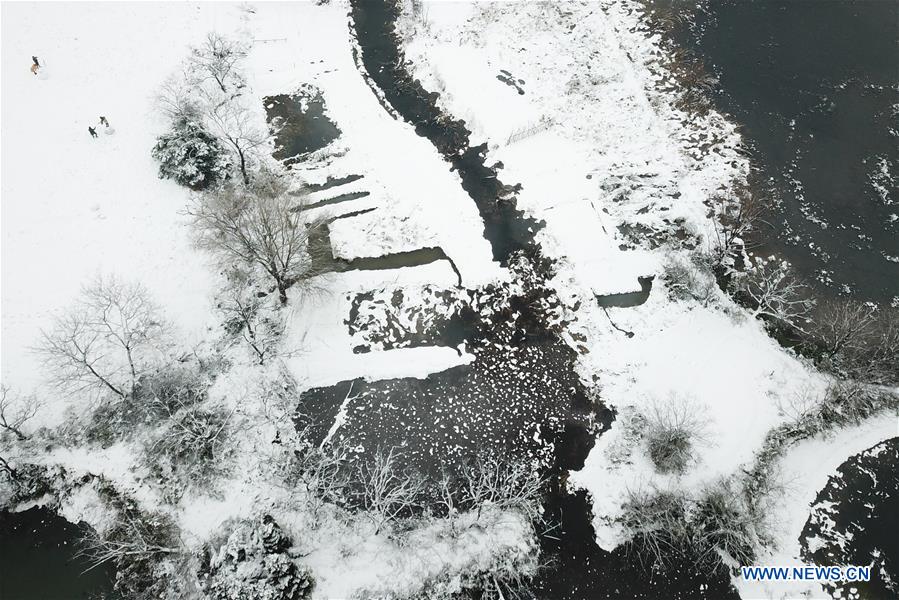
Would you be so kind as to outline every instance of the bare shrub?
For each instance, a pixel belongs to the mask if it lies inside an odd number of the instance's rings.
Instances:
[[[140,376],[156,364],[163,347],[166,326],[156,305],[151,301],[145,288],[138,283],[126,283],[111,277],[106,279],[100,278],[82,290],[82,298],[74,309],[56,320],[54,328],[48,332],[42,330],[42,341],[38,349],[57,384],[66,389],[104,388],[123,398],[130,392]]]
[[[743,565],[752,564],[759,544],[757,534],[759,514],[749,510],[739,490],[727,479],[720,479],[704,488],[696,502],[695,508],[691,516],[698,540],[699,560],[713,567],[724,564],[721,552],[730,560]]]
[[[107,562],[120,560],[126,557],[130,560],[137,558],[150,560],[159,555],[176,553],[180,551],[177,539],[177,529],[168,517],[161,515],[143,515],[135,511],[129,511],[120,515],[116,521],[101,535],[92,530],[84,542],[82,554],[91,560],[92,566],[98,566]]]
[[[210,478],[224,469],[223,460],[228,453],[227,440],[232,415],[218,407],[203,407],[193,406],[177,411],[163,426],[156,430],[145,447],[146,460],[151,467],[151,472],[161,480],[174,485],[170,491],[175,495],[183,489],[205,485],[209,482]]]
[[[822,425],[828,427],[858,423],[880,410],[899,408],[899,395],[893,391],[869,385],[853,380],[835,380],[828,386],[819,410],[820,414],[818,418]]]
[[[832,300],[821,305],[811,317],[804,345],[818,359],[821,366],[840,375],[888,385],[899,382],[899,361],[895,360],[899,353],[899,310],[878,306],[874,304],[850,300]]]
[[[766,317],[777,323],[781,323],[798,329],[814,304],[814,300],[809,297],[808,288],[795,277],[789,264],[785,261],[778,261],[772,258],[768,259],[759,258],[735,279],[733,284],[739,298],[743,299],[751,308],[753,317]]]
[[[349,460],[346,449],[339,445],[329,444],[321,447],[310,445],[304,445],[292,451],[287,461],[279,467],[279,478],[289,490],[301,492],[300,499],[313,517],[313,523],[316,523],[319,512],[325,504],[346,505],[350,475]]]
[[[357,466],[354,483],[358,483],[358,488],[353,495],[353,503],[364,511],[364,515],[374,524],[376,536],[386,524],[411,515],[421,507],[422,495],[424,488],[424,480],[420,475],[401,465],[401,455],[394,449],[385,451],[378,449],[370,459],[360,461]]]
[[[460,497],[462,506],[469,509],[476,508],[479,515],[484,504],[491,504],[504,509],[515,509],[520,511],[533,521],[539,517],[540,503],[546,481],[530,465],[523,461],[511,460],[491,455],[478,455],[462,469]]]
[[[200,372],[197,365],[173,364],[142,376],[130,395],[111,401],[103,401],[91,413],[84,424],[79,426],[76,432],[76,439],[100,444],[105,448],[121,439],[126,439],[141,431],[158,426],[162,422],[173,417],[179,411],[205,402],[210,381]]]
[[[23,441],[29,438],[24,432],[23,428],[27,422],[35,417],[42,405],[34,395],[24,396],[13,394],[6,385],[1,385],[0,390],[0,437],[7,432],[13,434],[17,440]]]
[[[899,410],[899,394],[882,387],[851,380],[833,380],[823,394],[801,393],[780,406],[790,420],[767,432],[762,448],[755,454],[752,464],[744,470],[743,485],[743,495],[756,527],[756,533],[761,540],[770,541],[772,537],[762,528],[773,507],[781,496],[785,487],[779,474],[778,461],[790,446],[802,440],[832,429],[860,422],[880,412]]]
[[[697,443],[704,441],[705,421],[698,413],[700,409],[684,398],[672,397],[666,402],[652,402],[644,415],[645,423],[643,434],[651,461],[660,473],[683,473],[693,459]]]
[[[287,185],[272,173],[261,176],[249,187],[228,185],[218,190],[201,194],[188,212],[191,216],[199,245],[218,255],[222,262],[229,265],[237,261],[250,267],[263,269],[274,280],[282,305],[287,303],[287,290],[293,285],[316,274],[315,253],[321,250],[310,244],[310,233],[322,225],[321,221],[307,219],[300,202],[288,194]]]
[[[515,559],[503,561],[498,564],[494,564],[474,575],[469,575],[462,578],[463,588],[476,591],[482,600],[534,600],[537,596],[532,585],[532,580],[535,573],[540,566],[535,557],[515,557]]]
[[[642,489],[629,489],[622,507],[621,523],[632,539],[626,549],[646,571],[655,568],[667,569],[674,565],[678,559],[688,552],[691,545],[691,533],[687,518],[689,508],[687,496],[681,492],[653,491]]]
[[[683,567],[683,561],[687,561],[700,572],[713,573],[727,566],[732,560],[742,564],[751,564],[759,547],[757,530],[760,525],[757,514],[749,510],[738,488],[728,479],[720,479],[706,487],[696,498],[681,491],[639,490],[628,490],[620,521],[631,537],[627,550],[645,570],[668,570]]]
[[[663,268],[663,278],[667,285],[668,294],[671,299],[680,301],[695,300],[704,306],[708,306],[716,301],[718,291],[717,284],[711,272],[705,270],[701,256],[691,256],[689,260],[681,256],[672,254],[668,258]]]

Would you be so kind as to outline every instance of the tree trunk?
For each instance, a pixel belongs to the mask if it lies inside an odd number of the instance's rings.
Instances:
[[[241,148],[239,144],[235,143],[235,147],[237,151],[240,161],[240,168],[243,178],[245,186],[249,186],[250,180],[247,173],[246,166],[246,161],[243,149]]]
[[[119,396],[124,399],[126,397],[124,393],[113,385],[105,378],[98,373],[91,365],[85,363],[85,365],[91,374],[92,374],[109,389]]]
[[[8,474],[11,479],[18,479],[18,475],[17,470],[10,466],[6,459],[0,456],[0,469]]]

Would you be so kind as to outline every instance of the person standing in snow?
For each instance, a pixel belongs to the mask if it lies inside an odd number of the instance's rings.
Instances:
[[[32,56],[34,66],[38,68],[40,68],[41,65],[40,64],[37,57],[36,56]]]
[[[100,116],[100,124],[104,125],[109,128],[109,124],[105,116]]]
[[[88,128],[89,132],[93,139],[98,137],[96,130],[92,127],[89,126]]]

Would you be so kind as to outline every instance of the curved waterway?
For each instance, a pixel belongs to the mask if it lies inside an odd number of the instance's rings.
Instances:
[[[481,320],[465,341],[476,360],[471,364],[419,380],[392,380],[367,383],[353,403],[361,406],[353,433],[352,410],[340,431],[354,441],[366,442],[369,421],[400,424],[400,432],[380,429],[377,441],[395,440],[412,447],[414,440],[398,438],[423,425],[421,432],[443,428],[430,412],[441,409],[456,427],[472,423],[492,428],[472,441],[488,443],[505,436],[501,446],[518,449],[531,438],[521,430],[536,418],[539,428],[533,438],[551,441],[555,457],[547,467],[556,476],[582,467],[597,432],[611,425],[613,413],[592,402],[574,369],[577,356],[548,325],[539,308],[548,291],[540,286],[552,272],[551,262],[543,259],[533,236],[542,224],[524,215],[515,205],[516,185],[502,184],[498,167],[485,164],[485,147],[470,147],[466,124],[440,112],[436,94],[428,92],[402,68],[403,58],[393,33],[397,7],[390,1],[355,0],[351,2],[351,26],[358,42],[360,69],[389,112],[414,125],[418,134],[428,139],[462,179],[462,186],[479,210],[495,259],[505,265],[524,259],[538,278],[530,292],[509,299],[509,306]],[[544,555],[551,563],[536,583],[538,597],[547,599],[642,598],[714,598],[718,600],[736,597],[726,573],[712,579],[694,572],[687,566],[673,577],[646,573],[627,556],[626,547],[609,554],[596,546],[589,500],[583,492],[570,495],[561,482],[547,501],[547,519],[560,525],[541,539]],[[351,381],[308,392],[307,400],[330,406],[332,414],[347,395]],[[409,404],[414,411],[386,420],[383,410]],[[442,447],[430,447],[425,455],[438,460]],[[401,419],[414,417],[412,429]]]

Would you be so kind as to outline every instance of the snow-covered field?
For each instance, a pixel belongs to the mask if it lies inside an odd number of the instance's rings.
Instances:
[[[45,378],[38,359],[30,349],[39,342],[40,330],[51,327],[53,316],[76,300],[80,288],[100,273],[142,282],[178,327],[185,342],[199,339],[212,322],[211,305],[214,275],[205,256],[192,248],[182,215],[188,193],[171,181],[160,180],[149,152],[164,125],[152,105],[158,87],[191,44],[212,25],[235,26],[239,21],[234,6],[174,4],[166,6],[140,3],[11,3],[3,5],[2,76],[2,377],[5,384],[24,392],[41,387]],[[29,69],[33,54],[46,66],[46,79],[34,76]],[[97,124],[102,114],[116,131],[108,137]],[[100,129],[97,140],[88,135],[89,125]]]

